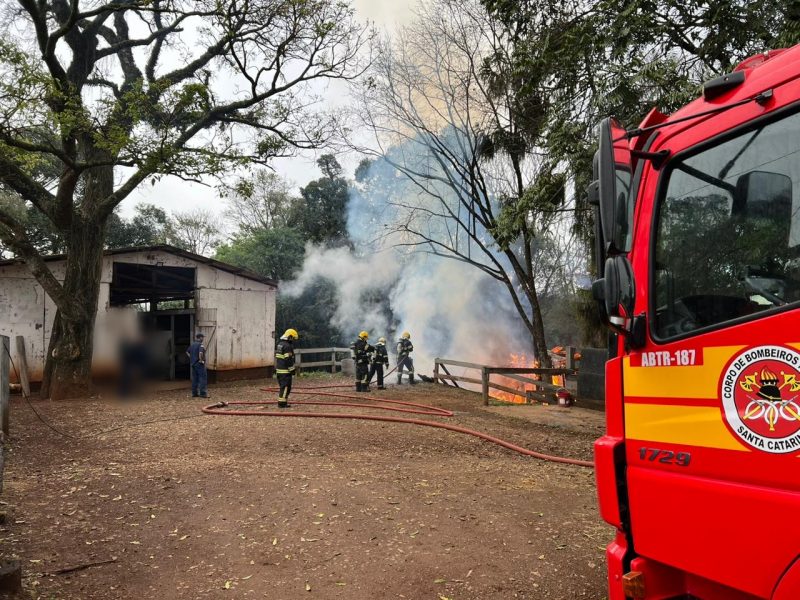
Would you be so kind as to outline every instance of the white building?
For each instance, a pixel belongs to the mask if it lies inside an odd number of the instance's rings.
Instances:
[[[274,369],[276,282],[246,270],[166,245],[107,250],[103,259],[93,360],[93,372],[98,378],[115,372],[118,364],[117,352],[120,336],[136,328],[145,327],[154,341],[154,359],[158,372],[163,379],[189,379],[189,367],[185,352],[195,333],[204,332],[210,381],[271,376]],[[41,381],[56,306],[20,260],[0,260],[0,334],[11,337],[12,358],[19,364],[14,341],[15,336],[24,336],[30,380],[35,383]],[[45,259],[57,279],[63,280],[64,256],[52,256]]]

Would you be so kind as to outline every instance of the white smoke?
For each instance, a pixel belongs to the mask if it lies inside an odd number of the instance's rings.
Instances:
[[[331,318],[331,323],[346,336],[351,335],[354,339],[359,331],[366,330],[374,334],[385,335],[389,328],[389,322],[381,307],[364,301],[364,294],[372,290],[389,290],[396,284],[400,266],[391,251],[358,256],[348,247],[329,248],[307,245],[302,273],[294,280],[282,285],[282,292],[292,296],[299,295],[318,278],[323,278],[332,282],[336,287],[338,304]]]
[[[391,349],[402,331],[410,331],[415,348],[414,356],[417,371],[430,374],[436,357],[494,365],[508,365],[510,352],[531,355],[530,337],[519,319],[505,286],[473,265],[427,253],[424,247],[404,246],[409,240],[392,228],[400,216],[396,208],[400,197],[404,204],[425,207],[433,204],[428,195],[417,190],[383,161],[378,160],[371,168],[371,176],[381,179],[379,185],[355,186],[351,189],[348,211],[348,232],[356,250],[347,247],[327,248],[308,245],[303,270],[295,280],[284,285],[282,290],[289,295],[299,295],[319,277],[332,281],[337,291],[338,304],[331,316],[331,322],[347,339],[355,339],[359,331],[368,330],[371,338],[386,337]],[[374,305],[374,293],[379,290],[387,293],[388,307]]]

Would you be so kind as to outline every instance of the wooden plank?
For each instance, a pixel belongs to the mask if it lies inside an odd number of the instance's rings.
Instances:
[[[16,348],[18,356],[18,368],[23,392],[26,397],[30,397],[30,386],[28,366],[26,354],[24,336],[16,336]]]
[[[557,390],[563,387],[552,383],[548,381],[539,380],[535,380],[515,375],[510,374],[506,374],[502,377],[516,381],[518,381],[527,385],[532,385],[548,389]]]
[[[483,401],[484,405],[489,405],[489,373],[486,367],[483,367],[481,371],[482,373],[482,389]]]
[[[476,369],[480,369],[484,368],[484,365],[480,365],[478,364],[452,360],[438,358],[435,360],[441,364],[445,364],[451,366],[456,366]]]
[[[489,388],[496,389],[507,392],[522,398],[526,398],[526,392],[518,389],[512,388],[499,384],[489,381]]]
[[[10,352],[10,339],[6,336],[0,336],[0,421],[2,426],[1,430],[3,434],[8,435],[9,431],[9,411],[10,379],[10,366],[9,362]],[[2,484],[2,471],[0,471],[0,487]]]
[[[437,370],[440,365],[441,367],[447,375],[451,375],[451,374],[444,364],[438,363],[437,364]],[[461,387],[457,384],[456,380],[451,381],[456,388],[460,388]]]
[[[326,367],[331,368],[331,360],[323,360],[325,361],[302,362],[302,368],[321,367]],[[296,362],[296,367],[300,366],[298,362]],[[336,364],[337,365],[341,364],[338,361]]]
[[[574,374],[574,371],[567,369],[526,368],[508,367],[486,367],[491,374],[535,374],[548,376],[559,375],[567,375]]]
[[[478,384],[482,384],[483,380],[481,379],[462,376],[446,375],[440,374],[439,379],[443,380],[460,381]]]

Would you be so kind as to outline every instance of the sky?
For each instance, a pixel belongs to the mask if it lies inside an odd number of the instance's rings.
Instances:
[[[142,202],[152,203],[168,211],[176,211],[180,212],[200,208],[220,214],[225,210],[224,200],[220,198],[215,181],[208,180],[209,185],[187,182],[175,177],[165,177],[154,184],[144,183],[123,203],[120,210],[123,216],[130,217],[134,212],[136,205]],[[352,0],[358,18],[364,22],[371,22],[379,30],[390,34],[413,18],[413,8],[418,0]],[[323,149],[315,152],[309,151],[293,158],[276,159],[272,165],[276,172],[288,180],[296,189],[321,176],[315,164],[317,155],[327,152]],[[325,99],[322,106],[333,106],[341,101],[344,85],[334,83],[320,92]],[[340,161],[350,176],[359,160],[354,156],[339,156]]]

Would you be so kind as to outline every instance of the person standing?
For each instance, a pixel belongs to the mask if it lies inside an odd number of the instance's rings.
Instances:
[[[203,333],[197,333],[195,337],[195,341],[191,343],[186,353],[189,358],[191,383],[192,387],[192,397],[198,397],[207,398],[207,373],[205,361],[206,361],[206,349],[203,343],[205,337]]]
[[[350,346],[352,357],[355,363],[356,377],[356,392],[368,392],[369,390],[367,378],[370,364],[370,356],[375,350],[368,342],[369,333],[365,331],[361,331],[356,341]]]
[[[275,370],[279,387],[278,408],[286,408],[289,406],[288,401],[292,386],[292,381],[295,370],[295,362],[294,341],[299,339],[296,329],[288,328],[281,337],[276,347],[275,356]]]
[[[367,389],[373,378],[377,373],[377,389],[381,390],[385,390],[384,381],[384,368],[388,369],[389,361],[388,352],[385,345],[386,339],[382,336],[378,341],[374,348],[374,353],[371,365],[367,379]]]
[[[410,339],[410,333],[404,330],[397,344],[397,380],[398,386],[402,381],[402,377],[404,366],[407,370],[410,384],[416,384],[414,377],[414,369],[413,360],[410,355],[414,350],[413,345]]]

